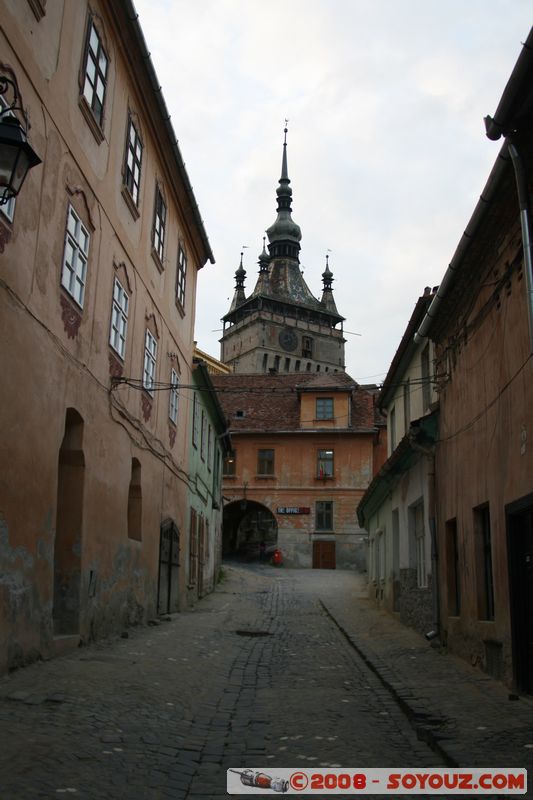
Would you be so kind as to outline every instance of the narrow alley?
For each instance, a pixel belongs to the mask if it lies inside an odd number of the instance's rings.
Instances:
[[[461,692],[469,691],[477,716],[470,719],[471,731],[465,733],[472,746],[473,730],[478,729],[479,766],[525,766],[532,761],[530,715],[532,706],[514,702],[515,731],[506,733],[507,753],[495,727],[480,724],[480,716],[493,713],[501,693],[500,723],[505,724],[506,695],[502,687],[447,656],[439,656],[418,636],[368,605],[361,577],[349,572],[277,570],[269,566],[226,565],[218,590],[197,604],[196,608],[145,628],[129,629],[118,639],[79,649],[75,654],[34,665],[5,677],[0,684],[0,721],[2,732],[0,759],[2,797],[11,800],[62,796],[139,800],[146,798],[225,798],[227,767],[421,767],[454,764],[474,766],[475,751],[465,753],[465,761],[448,755],[429,734],[432,720],[450,741],[461,736]],[[434,667],[422,660],[423,674],[416,665],[416,657],[448,661],[442,678],[455,688],[456,717],[438,719],[428,711],[425,727],[415,725],[425,719],[423,710],[409,720],[409,707],[418,693],[418,703],[429,709],[426,683],[438,680]],[[379,630],[380,654],[374,651],[378,674],[367,653],[354,648],[351,636],[359,637],[364,650],[378,626],[392,626],[389,631]],[[402,658],[406,656],[420,685],[420,694],[402,673]],[[387,665],[386,644],[396,650],[396,675]],[[481,683],[486,702],[482,705],[476,695]],[[441,700],[433,682],[429,692]]]

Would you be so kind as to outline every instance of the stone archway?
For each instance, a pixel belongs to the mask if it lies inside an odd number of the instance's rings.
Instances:
[[[276,518],[267,507],[257,502],[243,499],[229,503],[224,509],[223,518],[223,556],[228,557],[235,556],[249,560],[258,559],[260,555],[260,544],[264,540],[267,557],[277,546],[278,528]]]

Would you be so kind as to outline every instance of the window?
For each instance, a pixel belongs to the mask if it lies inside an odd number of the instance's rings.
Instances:
[[[227,477],[228,476],[235,476],[236,472],[236,452],[234,451],[225,458],[223,464],[223,475]]]
[[[176,300],[183,309],[185,305],[186,276],[187,270],[187,257],[182,246],[180,244],[178,251],[177,279],[176,282]]]
[[[285,358],[284,365],[284,369],[286,372],[290,371],[290,358]]]
[[[491,538],[490,512],[488,504],[474,510],[474,519],[477,585],[478,611],[479,619],[494,620],[494,595]]]
[[[333,531],[333,501],[316,501],[315,506],[315,526],[317,531]]]
[[[177,424],[178,410],[179,399],[178,388],[179,384],[177,372],[173,368],[171,371],[171,379],[170,381],[171,385],[169,401],[169,417],[172,422]]]
[[[313,358],[313,341],[311,337],[306,336],[302,336],[302,356],[305,358]]]
[[[159,187],[156,187],[156,191],[154,209],[154,215],[152,235],[152,243],[153,249],[162,265],[163,261],[167,210],[166,205]]]
[[[212,458],[213,433],[212,426],[209,424],[208,428],[207,449],[207,465],[209,470],[211,470]]]
[[[429,341],[424,348],[421,355],[421,370],[422,386],[423,408],[424,413],[429,408],[431,401],[430,365]]]
[[[317,465],[317,478],[333,478],[333,460],[334,454],[333,450],[318,450]]]
[[[391,453],[395,450],[396,446],[396,434],[395,407],[393,406],[389,414],[389,421],[388,430],[390,445],[390,451]]]
[[[264,353],[263,356],[262,366],[263,372],[266,372],[267,371],[268,359],[268,354]]]
[[[110,345],[117,353],[124,360],[126,342],[129,300],[128,296],[118,279],[115,277],[114,284],[110,336]]]
[[[93,20],[90,20],[86,48],[86,59],[84,73],[84,80],[83,95],[88,103],[99,126],[102,126],[108,67],[108,58],[103,48],[101,39],[95,27]]]
[[[142,497],[141,474],[141,463],[134,457],[131,462],[131,473],[128,496],[128,537],[140,541],[142,540]]]
[[[196,585],[198,573],[198,537],[197,514],[196,510],[191,508],[190,519],[189,553],[189,584],[191,587]]]
[[[274,367],[276,371],[279,371],[281,357],[278,355],[276,355],[274,359]]]
[[[408,433],[411,419],[410,398],[410,382],[408,378],[403,385],[403,398],[404,420],[404,433],[407,434]]]
[[[196,392],[194,392],[193,397],[193,410],[192,433],[192,442],[194,447],[197,447],[200,433],[199,426],[199,406],[198,397]]]
[[[143,146],[137,129],[130,115],[128,122],[128,126],[124,170],[124,183],[128,190],[135,205],[138,206],[139,200],[141,169]]]
[[[61,284],[81,308],[83,308],[86,279],[86,274],[90,236],[74,209],[69,204],[61,280]]]
[[[206,455],[207,437],[207,420],[206,415],[204,410],[202,408],[201,415],[201,446],[200,451],[202,460],[206,461],[205,460]]]
[[[409,519],[411,531],[410,544],[414,550],[414,558],[417,576],[417,586],[420,588],[426,588],[428,584],[427,579],[425,541],[424,516],[424,502],[420,502],[409,508]]]
[[[334,405],[333,398],[316,398],[316,420],[330,420],[334,418]]]
[[[452,519],[445,522],[447,581],[447,607],[449,616],[459,616],[461,607],[460,581],[459,556],[457,534],[457,524],[456,519]]]
[[[300,364],[301,364],[300,360],[296,360],[295,365],[295,371],[298,372],[300,371]]]
[[[145,343],[144,365],[143,374],[143,387],[152,397],[154,393],[154,385],[156,364],[157,348],[157,342],[155,338],[149,330],[146,330]]]
[[[274,475],[274,449],[258,449],[257,474],[260,475]]]

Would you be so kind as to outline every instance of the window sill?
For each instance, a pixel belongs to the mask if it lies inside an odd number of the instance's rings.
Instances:
[[[178,311],[181,317],[184,318],[186,313],[184,307],[181,303],[176,296],[175,300],[175,304]]]
[[[160,273],[164,272],[164,267],[163,263],[156,250],[152,246],[151,250],[151,254],[154,261]]]
[[[315,476],[314,480],[324,482],[333,481],[335,478],[334,474],[330,476]]]
[[[327,418],[316,418],[312,421],[315,423],[332,423],[336,422],[334,417],[329,417]]]
[[[272,475],[268,474],[258,474],[254,477],[258,480],[277,480],[277,476],[273,474]]]
[[[238,477],[234,474],[230,475],[223,475],[223,480],[234,480]]]
[[[105,136],[103,131],[96,119],[84,96],[80,95],[78,104],[81,111],[92,132],[94,137],[99,145],[104,140]]]
[[[123,184],[121,191],[122,196],[134,220],[136,220],[139,218],[140,214],[139,210],[127,186]]]

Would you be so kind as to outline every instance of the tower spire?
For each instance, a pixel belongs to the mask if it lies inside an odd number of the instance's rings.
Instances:
[[[291,216],[292,190],[288,174],[287,153],[287,126],[288,120],[285,120],[283,149],[281,175],[276,193],[277,197],[277,219],[267,231],[269,242],[269,250],[272,258],[283,256],[298,260],[298,254],[300,249],[301,231],[299,226],[293,221]]]
[[[235,290],[233,299],[230,308],[230,312],[235,310],[240,305],[245,302],[246,298],[244,288],[246,272],[243,266],[243,251],[240,252],[240,263],[238,268],[235,273]]]
[[[323,286],[323,292],[321,302],[326,308],[329,311],[338,314],[335,301],[333,295],[332,285],[334,278],[329,266],[329,254],[326,254],[326,265],[325,270],[322,274]]]

